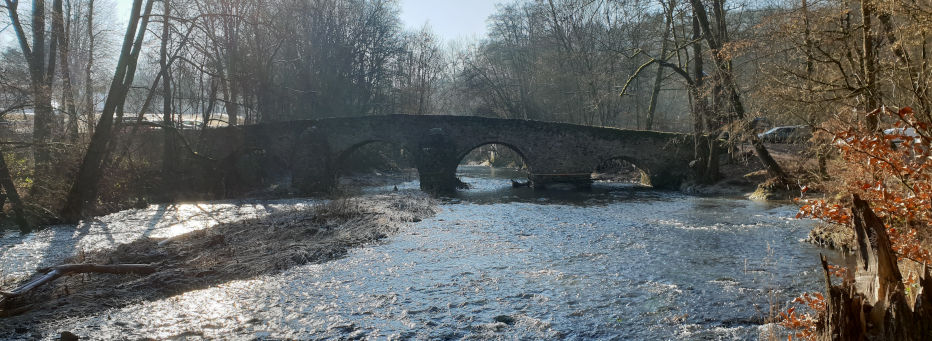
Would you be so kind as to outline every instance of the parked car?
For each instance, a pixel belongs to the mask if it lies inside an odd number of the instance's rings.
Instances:
[[[148,122],[145,117],[141,118],[135,115],[124,115],[122,119],[122,123],[128,125],[140,124],[144,124]]]
[[[884,135],[898,135],[898,137],[890,140],[894,145],[898,145],[904,141],[903,137],[913,138],[916,143],[920,143],[921,141],[920,136],[914,128],[891,128],[883,131]]]
[[[796,126],[783,126],[775,127],[765,132],[757,135],[763,142],[776,143],[798,143],[809,139],[812,134],[811,129],[807,126],[800,125]]]
[[[200,127],[199,123],[195,121],[186,120],[181,122],[176,126],[180,129],[187,130],[192,130],[197,129]]]

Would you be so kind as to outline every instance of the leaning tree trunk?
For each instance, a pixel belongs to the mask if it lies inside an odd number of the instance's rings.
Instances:
[[[64,264],[53,267],[40,269],[37,271],[43,275],[30,281],[11,291],[7,292],[0,291],[0,299],[4,300],[21,296],[33,290],[62,276],[83,273],[129,274],[150,274],[157,271],[155,266],[147,264]]]
[[[656,72],[646,119],[645,130],[653,130],[653,125],[654,117],[663,79],[663,66],[658,63]],[[667,56],[668,42],[669,33],[671,29],[671,23],[672,17],[668,16],[665,20],[664,30],[662,34],[661,50],[660,57],[662,60],[666,60]]]
[[[14,214],[14,218],[23,233],[31,232],[31,228],[26,219],[24,211],[24,206],[13,181],[4,157],[2,150],[0,150],[0,186],[2,186],[5,193],[6,197],[11,203]]]
[[[97,187],[102,174],[103,163],[107,153],[113,132],[114,114],[125,101],[129,87],[132,82],[132,76],[142,44],[153,2],[152,0],[146,2],[145,12],[141,14],[142,0],[135,0],[120,55],[103,110],[75,180],[67,197],[65,206],[62,211],[62,218],[68,222],[77,222],[83,217],[85,210],[97,200]]]
[[[717,31],[712,30],[707,12],[702,0],[690,0],[696,21],[701,29],[705,41],[709,44],[712,56],[716,66],[716,72],[724,89],[722,93],[722,101],[729,101],[730,107],[729,120],[741,120],[746,118],[746,114],[729,60],[720,52],[728,41],[723,8],[723,1],[713,1]],[[756,155],[771,177],[777,179],[779,183],[786,183],[786,174],[782,168],[773,158],[755,133],[748,134]]]
[[[704,136],[707,131],[708,103],[701,89],[705,86],[702,44],[693,44],[693,76],[694,82],[690,89],[690,94],[692,98],[692,105],[691,110],[693,115],[695,136],[694,139],[694,157],[696,161],[694,170],[702,183],[711,183],[715,181],[714,176],[708,172],[709,148],[707,143],[708,139]],[[694,17],[692,28],[693,39],[699,39],[701,32],[698,21]]]
[[[920,290],[914,299],[910,299],[903,282],[897,258],[892,249],[883,221],[873,213],[868,203],[855,195],[853,199],[852,218],[857,240],[857,269],[838,286],[832,285],[826,261],[822,260],[827,290],[826,309],[817,322],[818,340],[928,340],[932,334],[932,276],[929,266],[922,265],[919,282],[911,290]]]

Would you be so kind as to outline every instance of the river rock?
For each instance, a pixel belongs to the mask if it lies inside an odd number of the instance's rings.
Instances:
[[[498,315],[493,319],[497,322],[506,323],[504,324],[512,325],[515,323],[515,319],[512,317],[508,315]]]

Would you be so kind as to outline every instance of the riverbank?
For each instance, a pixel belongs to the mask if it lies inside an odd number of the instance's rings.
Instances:
[[[156,267],[156,272],[148,275],[81,274],[63,278],[25,295],[5,300],[0,308],[0,315],[15,315],[0,319],[3,331],[29,332],[34,325],[67,318],[92,314],[137,302],[154,300],[235,280],[276,273],[301,264],[325,262],[343,256],[351,248],[375,242],[396,233],[402,224],[419,221],[435,214],[435,201],[422,193],[402,191],[398,193],[371,195],[317,202],[302,209],[280,211],[263,217],[234,221],[168,238],[143,238],[112,248],[83,252],[67,259],[61,263],[126,264],[148,264]],[[18,337],[32,337],[21,333]]]
[[[353,193],[363,188],[396,185],[406,182],[419,179],[417,169],[413,168],[406,168],[389,171],[381,171],[359,172],[346,176],[340,177],[338,182],[342,191]]]
[[[817,161],[807,155],[808,151],[807,146],[803,144],[766,144],[772,156],[788,175],[790,184],[775,184],[769,178],[766,170],[760,163],[749,146],[745,146],[730,154],[723,155],[720,161],[719,180],[711,184],[700,184],[693,182],[684,183],[680,190],[687,194],[703,196],[742,197],[753,200],[768,201],[789,201],[802,195],[802,187],[821,181],[816,175],[818,167]]]
[[[849,226],[820,222],[813,227],[805,241],[813,244],[847,253],[854,251],[856,247],[855,233],[853,229]]]

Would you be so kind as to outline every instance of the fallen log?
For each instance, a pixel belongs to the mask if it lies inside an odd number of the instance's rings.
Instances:
[[[109,264],[105,265],[99,264],[66,264],[53,267],[39,269],[37,273],[43,273],[44,275],[32,280],[9,292],[4,292],[0,291],[1,298],[11,298],[20,296],[42,285],[52,281],[64,275],[68,275],[80,273],[98,273],[121,274],[150,274],[156,271],[155,266],[144,264]]]

